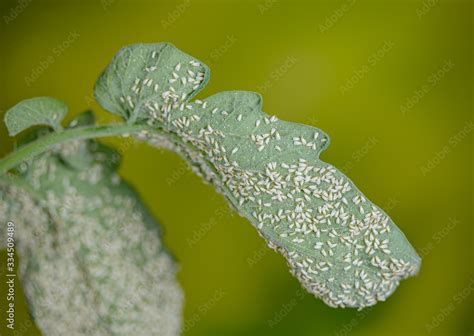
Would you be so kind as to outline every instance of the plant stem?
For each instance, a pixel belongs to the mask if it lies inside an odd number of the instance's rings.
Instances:
[[[84,127],[64,130],[48,135],[21,147],[17,150],[9,154],[0,160],[0,174],[3,174],[23,162],[32,158],[37,155],[42,153],[53,146],[73,140],[75,140],[104,137],[132,133],[137,133],[141,131],[156,131],[156,130],[146,125],[111,124],[111,125]]]

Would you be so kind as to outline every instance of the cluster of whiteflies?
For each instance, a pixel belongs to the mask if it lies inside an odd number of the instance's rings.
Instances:
[[[178,335],[181,323],[182,292],[175,278],[175,263],[162,247],[157,226],[132,189],[117,176],[110,165],[114,160],[97,143],[81,141],[64,145],[55,149],[30,162],[27,168],[16,179],[23,180],[23,187],[17,187],[12,184],[0,184],[0,222],[14,221],[16,225],[17,251],[21,261],[19,273],[30,310],[38,326],[45,335]],[[89,150],[90,146],[96,148],[95,153]]]
[[[122,50],[103,73],[96,86],[96,96],[103,107],[126,118],[155,127],[155,131],[143,132],[137,136],[156,146],[164,146],[181,154],[198,174],[214,185],[240,214],[250,220],[271,247],[279,251],[286,257],[292,271],[307,289],[333,307],[366,307],[386,299],[397,287],[400,280],[416,274],[420,265],[420,259],[403,234],[383,211],[368,200],[345,175],[332,166],[320,160],[319,155],[329,144],[329,137],[320,130],[312,127],[282,121],[261,111],[261,97],[256,93],[240,91],[222,92],[207,98],[190,101],[208,80],[209,71],[205,65],[168,44],[131,46]]]

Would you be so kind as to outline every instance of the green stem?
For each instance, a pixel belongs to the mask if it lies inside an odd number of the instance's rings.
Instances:
[[[145,125],[114,124],[116,125],[112,125],[83,127],[64,130],[48,135],[28,144],[9,154],[0,160],[0,174],[3,174],[23,162],[32,158],[37,155],[42,153],[53,146],[73,140],[87,139],[92,138],[106,137],[123,134],[137,133],[141,131],[150,131],[155,129]]]

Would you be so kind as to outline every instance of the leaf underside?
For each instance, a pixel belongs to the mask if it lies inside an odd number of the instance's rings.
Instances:
[[[136,136],[155,146],[164,146],[182,155],[194,170],[226,197],[230,205],[253,224],[269,246],[285,256],[292,272],[307,290],[332,307],[350,307],[363,308],[384,300],[396,289],[400,280],[417,274],[421,260],[414,249],[386,213],[366,198],[346,176],[334,167],[320,160],[319,155],[329,145],[329,137],[319,129],[310,126],[282,121],[261,111],[262,101],[260,95],[252,92],[240,91],[222,92],[201,100],[190,101],[208,81],[210,71],[201,62],[180,51],[169,43],[133,45],[122,49],[98,79],[95,89],[96,98],[104,108],[125,118],[130,122],[143,123],[156,127],[156,132],[143,132]]]
[[[0,222],[11,220],[16,223],[17,251],[21,259],[20,276],[31,314],[44,335],[178,335],[181,323],[182,292],[175,278],[176,267],[174,261],[163,247],[157,225],[134,191],[116,173],[118,153],[93,140],[85,141],[80,140],[56,147],[29,163],[18,178],[25,184],[20,186],[5,179],[0,181]],[[90,115],[75,120],[73,125],[80,125],[82,120],[90,120]]]
[[[37,97],[22,101],[8,110],[5,114],[4,120],[10,136],[13,136],[32,126],[41,125],[47,125],[56,130],[61,128],[60,124],[68,110],[66,104],[58,99],[47,97]]]

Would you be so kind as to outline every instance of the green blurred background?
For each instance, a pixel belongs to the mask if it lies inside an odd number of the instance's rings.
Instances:
[[[388,301],[363,311],[332,309],[303,291],[289,272],[282,257],[264,247],[262,240],[248,222],[229,211],[221,196],[189,171],[182,160],[173,153],[157,150],[142,144],[125,145],[118,140],[106,140],[125,149],[121,174],[134,184],[166,230],[165,240],[181,264],[179,279],[185,291],[185,335],[472,335],[474,310],[473,233],[472,87],[473,5],[471,1],[441,0],[409,1],[295,1],[273,0],[243,1],[128,1],[124,0],[78,1],[1,1],[0,62],[0,114],[21,99],[44,95],[60,98],[70,105],[69,118],[87,108],[94,108],[103,123],[114,120],[93,101],[92,88],[96,78],[119,48],[131,43],[168,41],[209,65],[212,72],[211,80],[200,96],[204,97],[223,90],[236,89],[260,91],[264,98],[264,110],[283,119],[315,125],[331,135],[332,144],[321,158],[345,171],[369,198],[388,212],[423,257],[423,264],[419,276],[405,281]],[[17,295],[17,335],[41,335],[29,319],[23,297]],[[0,155],[7,153],[13,144],[2,124],[0,131]],[[0,334],[6,334],[2,299]],[[5,253],[0,253],[0,272],[3,278]],[[1,298],[6,294],[3,279],[0,288]]]

